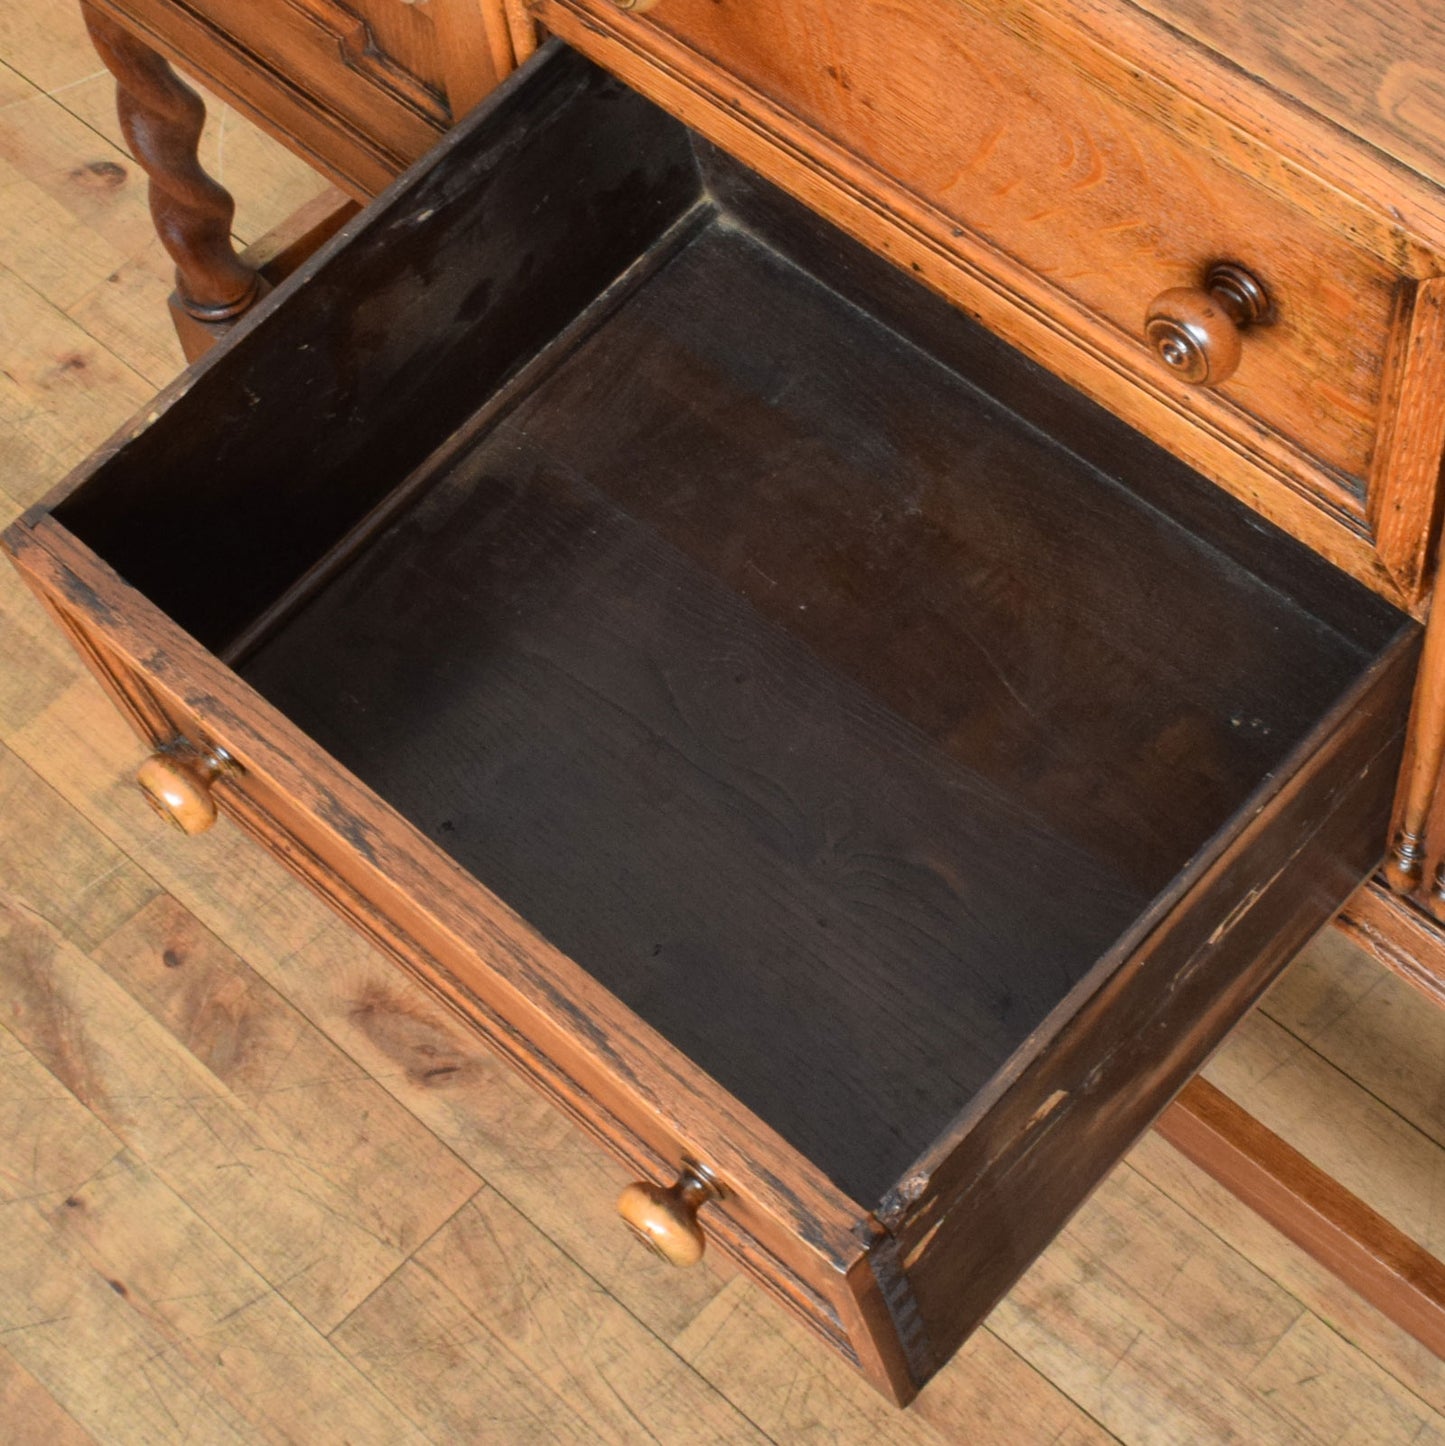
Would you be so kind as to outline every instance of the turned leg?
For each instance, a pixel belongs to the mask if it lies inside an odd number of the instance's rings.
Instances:
[[[1387,882],[1398,894],[1416,893],[1436,918],[1445,921],[1445,864],[1436,873],[1436,878],[1428,883],[1423,876],[1429,850],[1427,830],[1445,759],[1445,596],[1437,590],[1426,629],[1425,641],[1410,719],[1407,751],[1395,832],[1384,870]]]
[[[233,318],[253,304],[261,289],[257,273],[241,261],[232,245],[230,227],[235,208],[231,196],[200,167],[197,150],[205,118],[204,104],[194,90],[179,79],[165,59],[83,0],[81,6],[93,44],[117,83],[117,106],[121,126],[131,151],[148,176],[150,208],[158,234],[175,264],[179,312],[196,322],[211,323]],[[192,350],[183,330],[182,341]]]

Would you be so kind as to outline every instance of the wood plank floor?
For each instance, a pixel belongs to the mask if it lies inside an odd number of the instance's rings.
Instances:
[[[1445,1367],[1153,1136],[1140,1145],[910,1412],[893,1412],[724,1262],[674,1273],[632,1243],[611,1213],[623,1176],[567,1121],[536,1099],[280,868],[227,825],[189,841],[158,825],[130,783],[139,748],[7,568],[0,568],[0,1442],[577,1442],[1062,1443],[1445,1443]],[[140,172],[118,147],[110,90],[68,2],[0,1],[0,521],[34,501],[181,366],[164,310],[169,267],[150,229]],[[1416,1238],[1445,1254],[1445,1016],[1331,933],[1312,945],[1208,1069],[1213,1081]],[[224,108],[213,106],[204,157],[239,198],[238,235],[253,237],[320,188],[307,169]]]

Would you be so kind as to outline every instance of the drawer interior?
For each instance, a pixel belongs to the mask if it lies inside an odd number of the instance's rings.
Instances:
[[[887,265],[784,198],[573,53],[555,48],[334,242],[328,253],[55,510],[60,520],[399,811],[861,1202],[876,1202],[1129,937],[1147,930],[1187,869],[1256,812],[1322,721],[1408,625],[1401,615]]]

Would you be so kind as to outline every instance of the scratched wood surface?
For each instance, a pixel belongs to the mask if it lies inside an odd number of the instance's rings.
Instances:
[[[329,1441],[1002,1443],[1405,1442],[1445,1446],[1445,1368],[1156,1138],[1145,1139],[909,1413],[894,1412],[756,1289],[718,1263],[673,1273],[633,1244],[611,1215],[621,1172],[228,824],[192,841],[160,828],[129,783],[137,745],[7,568],[0,576],[0,1439],[8,1443]],[[36,499],[181,365],[162,306],[169,281],[134,166],[115,146],[106,85],[67,7],[0,1],[0,521]],[[1300,960],[1209,1069],[1212,1079],[1416,1237],[1445,1248],[1445,1017],[1336,936],[1325,936]],[[240,196],[239,233],[248,240],[320,187],[307,171],[233,116],[213,114],[206,158]]]

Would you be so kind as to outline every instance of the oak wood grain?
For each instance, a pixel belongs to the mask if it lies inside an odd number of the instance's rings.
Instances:
[[[763,1436],[748,1418],[625,1312],[603,1289],[577,1272],[565,1255],[510,1204],[488,1190],[477,1196],[415,1254],[416,1263],[495,1333],[533,1381],[568,1404],[595,1439],[627,1446],[642,1434],[664,1439],[683,1420],[703,1439],[757,1443]],[[599,1332],[615,1344],[606,1353],[589,1352],[588,1343]]]
[[[165,60],[100,11],[88,7],[84,10],[88,29],[104,62],[116,77],[118,114],[128,145],[149,176],[150,209],[159,236],[175,262],[178,293],[183,309],[200,320],[221,320],[238,315],[255,302],[259,278],[235,253],[229,228],[235,208],[229,193],[201,169],[196,151],[206,118],[200,97],[177,76]]]
[[[18,1440],[52,1441],[58,1446],[84,1446],[95,1439],[77,1424],[73,1417],[63,1410],[48,1391],[6,1351],[0,1348],[0,1407]]]
[[[17,340],[7,345],[6,371],[0,386],[13,415],[27,418],[27,426],[7,445],[0,487],[12,513],[32,504],[60,476],[83,458],[88,448],[154,394],[147,381],[67,315],[61,306],[47,302],[31,283],[43,280],[48,266],[29,266],[14,248],[9,258],[25,268],[24,275],[0,261],[0,304]]]
[[[1191,1220],[1210,1238],[1252,1263],[1269,1262],[1263,1273],[1342,1338],[1354,1343],[1365,1356],[1388,1371],[1405,1391],[1438,1413],[1445,1404],[1445,1362],[1363,1299],[1324,1266],[1292,1242],[1206,1172],[1198,1168],[1152,1131],[1130,1153],[1128,1165],[1179,1210],[1172,1220]],[[1336,1105],[1336,1095],[1323,1093],[1315,1098],[1318,1109],[1328,1110]]]
[[[2,1205],[8,1245],[0,1255],[0,1316],[11,1356],[50,1386],[58,1403],[101,1440],[177,1437],[187,1431],[226,1441],[340,1428],[359,1439],[419,1440],[409,1422],[149,1169],[124,1150],[82,1178],[29,1193]],[[32,1097],[47,1084],[70,1103],[69,1128],[82,1130],[95,1117],[29,1056]],[[151,1371],[114,1368],[128,1358],[149,1361]]]
[[[191,1200],[202,1220],[265,1275],[283,1281],[280,1296],[322,1333],[330,1329],[477,1187],[477,1181],[399,1111],[372,1108],[378,1149],[357,1149],[369,1137],[357,1111],[347,1131],[336,1131],[326,1097],[343,1097],[350,1091],[318,1076],[302,1077],[268,1107],[244,1110],[230,1088],[203,1061],[171,1040],[116,984],[14,907],[7,908],[4,982],[8,1023],[25,1045],[122,1140],[155,1159],[160,1180]],[[307,1179],[293,1179],[287,1161],[298,1156],[310,1162]],[[343,1253],[319,1248],[339,1231],[349,1238]],[[124,1021],[124,1031],[111,1036],[97,1027],[106,1017]],[[361,1081],[359,1087],[381,1104],[375,1088]],[[273,1228],[276,1217],[289,1222],[284,1233]],[[172,1140],[166,1151],[155,1147],[160,1136]],[[430,1183],[424,1192],[413,1188],[422,1177]]]
[[[1387,968],[1378,968],[1338,930],[1317,937],[1296,968],[1287,971],[1262,1002],[1261,1012],[1306,1044],[1335,1068],[1335,1080],[1353,1080],[1445,1149],[1445,1099],[1435,1078],[1438,1061],[1445,1056],[1445,1011],[1423,1007],[1410,981]]]
[[[242,262],[256,271],[262,294],[284,281],[357,214],[360,206],[335,187],[327,187],[240,253]],[[196,360],[231,331],[236,319],[206,322],[189,315],[173,296],[170,300],[171,312],[188,363]]]
[[[1237,1254],[1131,1164],[1147,1151],[1171,1157],[1184,1172],[1194,1169],[1152,1133],[1111,1178],[990,1319],[990,1328],[1015,1351],[1053,1378],[1068,1381],[1072,1395],[1122,1440],[1151,1435],[1180,1446],[1199,1440],[1309,1441],[1339,1429],[1339,1412],[1355,1407],[1372,1424],[1364,1439],[1400,1440],[1439,1429],[1439,1414],[1356,1347],[1358,1325],[1324,1324],[1303,1299]],[[1293,1361],[1312,1355],[1315,1368],[1291,1372]],[[1238,1330],[1220,1329],[1225,1318],[1238,1323]],[[1093,1352],[1107,1350],[1102,1370]],[[1321,1411],[1320,1394],[1333,1400]]]
[[[1338,918],[1338,927],[1363,949],[1415,987],[1432,1002],[1445,1006],[1445,937],[1433,919],[1379,882],[1372,881],[1357,892]]]
[[[1232,1098],[1246,1097],[1255,1120],[1278,1136],[1426,1252],[1445,1259],[1445,1236],[1436,1207],[1445,1160],[1438,1142],[1439,1126],[1423,1131],[1418,1123],[1390,1108],[1365,1088],[1347,1088],[1340,1069],[1320,1050],[1266,1014],[1258,1012],[1242,1023],[1229,1050],[1212,1059],[1203,1077]],[[1332,1100],[1329,1110],[1318,1108],[1317,1100]]]
[[[1326,0],[1311,7],[1308,17],[1288,11],[1262,12],[1220,0],[1145,0],[1142,8],[1178,27],[1283,94],[1291,96],[1440,185],[1445,179],[1445,26],[1430,6],[1404,12],[1382,0]]]
[[[1070,1399],[1055,1391],[1044,1376],[988,1329],[977,1334],[923,1391],[905,1415],[891,1409],[838,1360],[810,1367],[814,1349],[803,1330],[739,1280],[728,1286],[672,1343],[679,1354],[708,1379],[714,1381],[774,1440],[869,1441],[885,1446],[944,1446],[964,1435],[983,1446],[1009,1446],[1023,1436],[1082,1446],[1100,1446],[1116,1439]]]
[[[433,0],[425,6],[309,0],[261,5],[225,0],[205,0],[183,7],[160,0],[100,0],[108,17],[170,58],[183,60],[193,72],[353,194],[374,194],[513,69],[526,32],[501,0]]]

